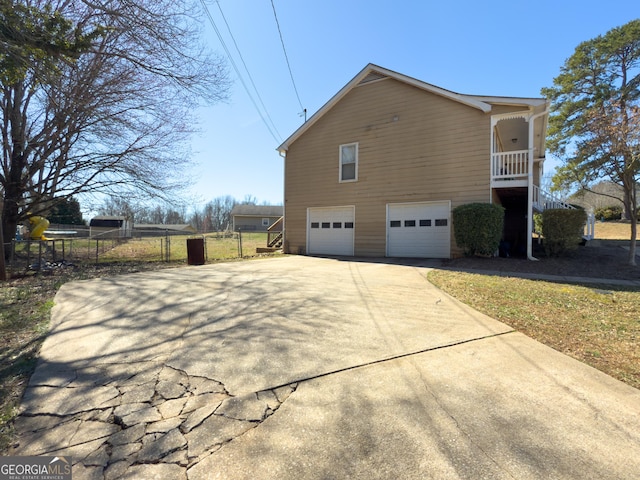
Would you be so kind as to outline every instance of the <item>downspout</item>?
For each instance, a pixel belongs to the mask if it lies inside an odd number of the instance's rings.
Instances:
[[[285,245],[286,238],[285,234],[286,222],[285,209],[286,211],[286,175],[284,172],[286,172],[286,154],[281,150],[277,150],[284,163],[283,173],[285,177],[283,183],[283,198],[282,196],[283,204],[282,237],[282,253],[289,253],[286,248],[286,243]]]
[[[533,211],[533,183],[534,143],[534,120],[542,116],[548,114],[548,108],[543,111],[528,118],[529,126],[528,153],[529,157],[528,162],[528,195],[527,218],[527,259],[534,261],[539,261],[532,254]]]

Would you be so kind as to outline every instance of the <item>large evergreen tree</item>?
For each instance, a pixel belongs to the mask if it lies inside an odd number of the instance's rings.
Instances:
[[[52,207],[47,215],[47,219],[53,224],[76,225],[85,225],[86,223],[83,218],[79,203],[73,196],[68,198],[54,199]]]
[[[579,44],[574,53],[564,64],[552,87],[543,89],[542,93],[552,101],[549,129],[548,150],[564,161],[554,178],[556,188],[576,188],[590,190],[592,186],[603,180],[609,180],[621,186],[623,191],[623,202],[627,212],[636,212],[638,207],[636,186],[640,178],[640,20],[634,20],[603,35]],[[629,263],[635,266],[637,216],[632,213]]]

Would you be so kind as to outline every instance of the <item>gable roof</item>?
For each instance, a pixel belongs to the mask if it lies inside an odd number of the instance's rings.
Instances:
[[[284,215],[284,206],[277,206],[253,205],[243,204],[234,206],[231,212],[231,216],[251,216],[274,217],[279,217]]]
[[[319,120],[327,112],[354,88],[367,83],[384,79],[390,78],[477,109],[485,113],[491,112],[493,105],[513,105],[528,108],[542,107],[547,104],[547,100],[543,98],[523,98],[513,97],[479,96],[456,93],[373,64],[369,64],[348,83],[276,149],[282,153],[287,151],[290,145]]]

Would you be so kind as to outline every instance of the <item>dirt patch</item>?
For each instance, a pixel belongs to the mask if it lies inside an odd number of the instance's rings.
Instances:
[[[636,262],[639,266],[628,266],[628,249],[629,241],[615,240],[595,240],[562,257],[546,257],[542,249],[537,246],[534,250],[534,255],[540,261],[531,261],[524,258],[509,258],[495,257],[491,258],[467,257],[443,261],[443,266],[463,270],[491,270],[503,272],[512,272],[568,276],[576,276],[624,280],[640,280],[640,257],[636,255]]]

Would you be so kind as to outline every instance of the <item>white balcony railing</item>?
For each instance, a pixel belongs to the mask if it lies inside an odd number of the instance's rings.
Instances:
[[[528,176],[528,150],[518,150],[520,151],[498,152],[492,153],[491,172],[491,179],[501,181],[522,179]]]

